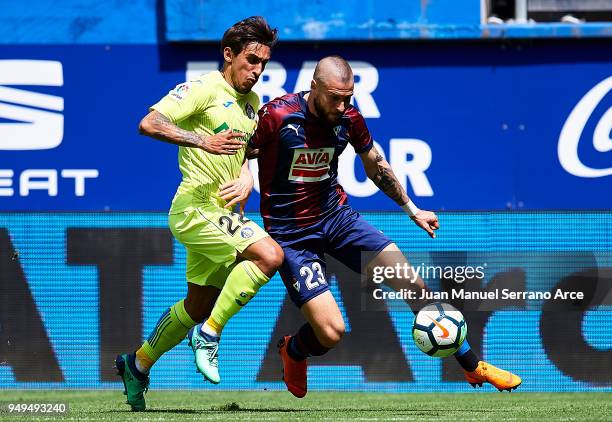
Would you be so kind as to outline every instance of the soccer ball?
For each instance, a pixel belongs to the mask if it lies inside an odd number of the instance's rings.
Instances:
[[[413,338],[418,348],[425,353],[434,357],[446,357],[452,355],[459,349],[467,334],[467,325],[461,312],[449,304],[437,302],[426,306],[421,309],[415,317],[412,330]]]

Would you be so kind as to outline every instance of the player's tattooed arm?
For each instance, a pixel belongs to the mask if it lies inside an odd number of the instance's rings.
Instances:
[[[408,204],[409,198],[406,192],[397,179],[390,165],[373,146],[370,151],[360,154],[366,173],[376,186],[399,205],[403,207]],[[428,233],[432,238],[436,237],[434,231],[440,228],[437,216],[433,212],[424,210],[418,210],[415,214],[411,215],[411,219],[420,227]]]
[[[369,151],[361,154],[360,155],[362,161],[367,175],[382,192],[401,206],[407,203],[409,198],[405,190],[400,183],[394,173],[390,165],[382,156],[376,147],[372,147]]]
[[[154,138],[163,141],[186,147],[200,147],[203,143],[203,139],[194,132],[184,130],[172,123],[170,119],[157,111],[153,110],[140,122],[139,129],[140,133]]]
[[[237,153],[245,144],[241,138],[245,135],[240,132],[234,132],[229,129],[210,136],[201,136],[196,133],[182,129],[175,124],[167,117],[154,109],[141,120],[139,127],[140,133],[162,141],[185,147],[200,148],[210,153],[232,155]]]

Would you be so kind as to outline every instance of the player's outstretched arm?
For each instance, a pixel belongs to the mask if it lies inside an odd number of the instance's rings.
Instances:
[[[244,141],[237,138],[241,138],[245,135],[240,132],[234,132],[228,129],[211,136],[204,137],[192,132],[182,129],[176,125],[167,117],[155,110],[153,110],[142,119],[139,126],[140,133],[162,141],[186,147],[200,148],[212,154],[217,154],[234,155],[245,145]]]
[[[422,210],[418,209],[410,199],[395,175],[390,165],[374,146],[368,151],[360,154],[367,176],[373,181],[376,186],[399,205],[411,218],[415,223],[429,234],[433,238],[435,238],[434,230],[439,229],[439,223],[436,214],[430,211]]]

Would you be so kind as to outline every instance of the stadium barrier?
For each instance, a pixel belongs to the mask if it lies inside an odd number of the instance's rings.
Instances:
[[[116,353],[134,350],[151,331],[162,311],[185,295],[185,253],[167,228],[167,216],[161,213],[0,213],[0,388],[61,388],[120,389],[120,380],[114,375],[113,360]],[[481,266],[484,277],[459,281],[457,274],[425,278],[434,290],[449,291],[459,288],[472,291],[538,291],[573,290],[591,286],[590,301],[570,301],[562,310],[555,300],[526,298],[484,302],[471,307],[454,298],[451,303],[464,307],[470,344],[492,363],[511,370],[524,377],[523,391],[612,391],[612,313],[610,285],[612,278],[612,212],[440,212],[441,229],[436,240],[430,239],[401,213],[363,212],[364,217],[391,237],[408,256],[413,266]],[[471,391],[453,359],[434,359],[418,351],[411,338],[412,313],[402,300],[389,300],[375,309],[363,304],[372,296],[358,281],[345,279],[335,262],[328,263],[328,279],[347,323],[347,333],[341,345],[324,357],[310,362],[309,375],[310,390],[382,391],[389,392]],[[296,331],[302,318],[288,298],[280,278],[276,275],[226,327],[220,349],[221,385],[213,387],[195,373],[191,350],[183,343],[163,357],[152,371],[152,389],[283,389],[275,344],[280,335]],[[261,224],[259,215],[250,213],[248,217]]]

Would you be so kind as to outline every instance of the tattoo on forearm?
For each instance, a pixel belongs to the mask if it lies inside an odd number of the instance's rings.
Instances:
[[[155,113],[152,117],[152,122],[154,130],[149,135],[157,139],[182,146],[191,147],[196,147],[200,146],[202,141],[199,135],[193,132],[187,131],[180,128],[170,121],[167,117],[160,113]]]
[[[376,186],[399,205],[403,205],[408,202],[408,195],[397,179],[387,161],[382,157],[377,150],[375,159],[377,167],[377,172],[373,175],[372,180]]]

